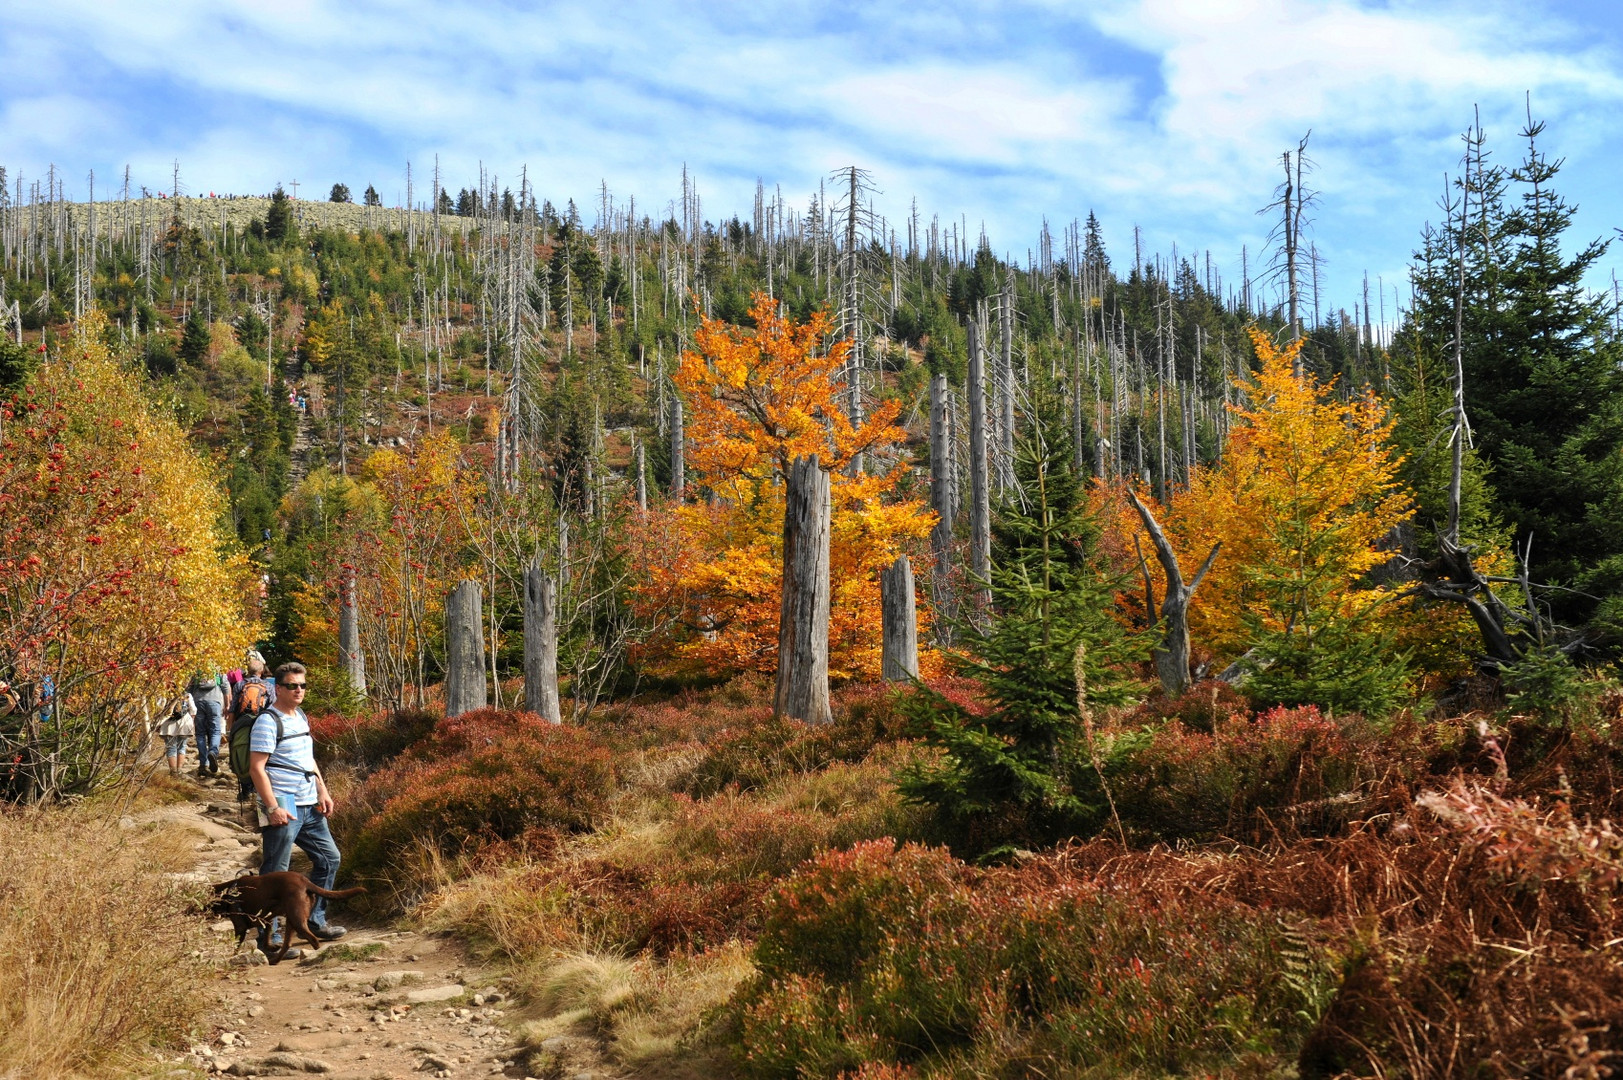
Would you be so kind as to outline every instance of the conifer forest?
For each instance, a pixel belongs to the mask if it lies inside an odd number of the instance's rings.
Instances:
[[[506,987],[510,1053],[432,1067],[510,1075],[611,1076],[888,1080],[960,1077],[1598,1077],[1623,1066],[1623,795],[1623,322],[1608,236],[1582,236],[1540,123],[1516,132],[1465,131],[1430,221],[1415,221],[1407,276],[1332,294],[1314,231],[1310,141],[1289,146],[1254,201],[1272,233],[1265,250],[1150,250],[1132,225],[1058,207],[1035,236],[1002,236],[913,200],[900,218],[881,213],[876,174],[848,165],[801,193],[758,182],[752,207],[717,206],[686,168],[660,193],[551,191],[535,169],[452,177],[435,160],[310,191],[188,196],[180,162],[162,193],[122,177],[0,174],[0,846],[21,853],[33,817],[157,798],[153,719],[197,675],[240,667],[246,650],[306,666],[316,753],[328,777],[352,918],[442,935]],[[108,1075],[196,1041],[203,1005],[41,1057],[0,1031],[0,1075]],[[66,994],[0,921],[0,1003],[0,1029]],[[231,969],[175,939],[204,989]]]

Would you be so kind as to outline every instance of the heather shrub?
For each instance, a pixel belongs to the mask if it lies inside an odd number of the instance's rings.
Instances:
[[[324,767],[330,764],[345,765],[363,774],[372,772],[395,758],[433,731],[440,718],[432,711],[417,709],[402,709],[384,713],[348,716],[332,712],[311,716],[310,721],[318,759]]]
[[[1016,1043],[1039,1076],[1057,1068],[1175,1071],[1245,1053],[1290,1053],[1328,995],[1330,970],[1310,945],[1274,915],[1214,896],[1184,896],[1172,889],[1117,890],[1098,880],[1057,874],[1046,863],[1019,870],[977,871],[940,850],[877,841],[820,856],[773,892],[755,954],[757,973],[735,996],[731,1013],[744,1070],[758,1077],[835,1077],[870,1063],[948,1067],[954,1058]]]
[[[1145,727],[1158,728],[1175,719],[1191,731],[1211,734],[1217,726],[1234,718],[1249,716],[1252,710],[1249,699],[1231,684],[1218,679],[1208,679],[1193,685],[1179,696],[1154,693],[1125,713],[1117,726],[1125,728]]]
[[[469,879],[442,888],[424,913],[433,925],[451,928],[509,958],[539,949],[605,949],[664,957],[696,953],[733,940],[753,940],[759,930],[764,897],[778,881],[821,852],[915,828],[917,809],[903,805],[889,780],[897,762],[912,751],[904,745],[856,765],[836,764],[816,773],[788,776],[759,792],[729,791],[702,801],[680,794],[647,801],[602,825],[595,835],[573,839],[557,852],[515,851],[492,845],[484,849],[506,859],[479,859]]]
[[[1160,728],[1113,779],[1118,809],[1125,823],[1149,837],[1162,840],[1210,839],[1220,836],[1249,838],[1278,829],[1312,833],[1334,827],[1348,817],[1344,806],[1329,801],[1354,789],[1360,777],[1360,752],[1339,723],[1322,715],[1315,706],[1270,709],[1253,718],[1242,713],[1222,713],[1209,733],[1192,730],[1176,719]]]
[[[390,765],[371,776],[341,808],[334,821],[346,849],[347,871],[358,879],[390,884],[392,872],[412,848],[425,847],[449,857],[469,857],[488,844],[521,842],[550,846],[558,835],[584,831],[605,816],[616,781],[614,757],[598,738],[580,727],[550,724],[534,714],[486,709],[444,720]]]

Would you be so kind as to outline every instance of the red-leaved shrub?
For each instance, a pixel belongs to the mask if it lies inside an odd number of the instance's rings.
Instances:
[[[580,727],[551,724],[532,713],[484,709],[441,721],[432,732],[362,784],[334,820],[346,848],[346,867],[356,878],[387,880],[414,844],[451,856],[466,856],[491,843],[586,830],[603,816],[615,786],[614,754],[592,733]]]
[[[1220,836],[1255,840],[1282,830],[1292,835],[1320,833],[1346,822],[1350,808],[1335,800],[1356,788],[1360,778],[1360,753],[1339,722],[1322,715],[1314,706],[1272,709],[1252,717],[1244,713],[1219,712],[1209,732],[1194,730],[1176,719],[1159,728],[1113,780],[1118,808],[1124,820],[1138,831],[1160,840],[1211,839]]]
[[[1020,1056],[1033,1076],[1064,1067],[1176,1070],[1246,1049],[1278,1049],[1306,1028],[1311,1001],[1328,988],[1328,969],[1278,917],[1216,896],[1147,888],[1131,892],[1041,866],[1010,870],[976,871],[940,850],[879,841],[820,856],[772,893],[755,957],[757,975],[734,997],[733,1014],[746,1071],[760,1077],[833,1077],[875,1064],[904,1065],[950,1053]]]

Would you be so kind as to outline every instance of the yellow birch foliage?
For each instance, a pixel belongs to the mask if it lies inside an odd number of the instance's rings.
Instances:
[[[42,366],[25,391],[5,407],[5,434],[0,453],[0,676],[29,687],[49,676],[69,713],[85,717],[178,693],[187,672],[231,667],[258,637],[256,574],[228,528],[227,497],[212,465],[199,455],[174,419],[145,400],[139,375],[122,367],[105,343],[106,318],[93,307],[60,357]]]
[[[376,499],[381,523],[357,529],[340,548],[345,560],[336,570],[355,574],[358,610],[362,617],[363,649],[380,682],[376,692],[393,705],[422,701],[432,652],[443,631],[445,599],[465,571],[471,554],[461,507],[472,506],[479,492],[474,476],[462,465],[460,444],[444,431],[430,435],[409,455],[385,448],[370,455],[361,470],[366,499]]]
[[[1242,616],[1260,617],[1265,628],[1279,630],[1316,607],[1347,619],[1369,613],[1394,595],[1390,588],[1369,586],[1365,576],[1392,556],[1384,544],[1410,513],[1411,498],[1398,479],[1399,456],[1388,445],[1393,422],[1384,404],[1371,394],[1339,401],[1332,385],[1292,371],[1300,342],[1279,348],[1259,329],[1250,330],[1261,368],[1242,386],[1247,403],[1232,407],[1233,423],[1219,466],[1194,470],[1188,488],[1173,497],[1170,518],[1183,560],[1192,567],[1219,540],[1223,550],[1190,611],[1194,642],[1227,659],[1245,651],[1250,633]],[[1395,605],[1380,617],[1400,618]]]
[[[889,501],[906,466],[893,460],[885,470],[848,476],[846,467],[859,452],[867,454],[870,468],[884,460],[905,437],[896,401],[878,404],[860,427],[851,423],[843,406],[846,343],[828,343],[833,327],[821,311],[802,325],[783,318],[770,296],[754,295],[751,330],[704,318],[674,377],[688,410],[688,484],[712,492],[714,499],[652,510],[634,539],[636,559],[645,571],[634,598],[643,616],[665,620],[673,629],[644,650],[643,659],[658,668],[713,673],[775,670],[780,607],[784,478],[794,458],[815,453],[832,478],[830,673],[836,679],[877,675],[881,640],[878,570],[894,560],[905,541],[926,537],[935,517],[920,500]]]

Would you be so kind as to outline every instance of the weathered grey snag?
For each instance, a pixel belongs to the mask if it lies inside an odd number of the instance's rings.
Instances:
[[[1149,534],[1166,578],[1166,592],[1160,607],[1162,638],[1154,653],[1158,675],[1165,693],[1170,696],[1180,696],[1190,685],[1190,640],[1187,616],[1190,600],[1217,558],[1221,544],[1215,544],[1191,582],[1186,585],[1174,551],[1158,523],[1150,511],[1129,487],[1127,493]],[[1154,600],[1153,589],[1146,569],[1146,602],[1153,618]]]
[[[967,324],[969,360],[968,367],[968,398],[970,437],[970,469],[971,477],[970,540],[971,572],[980,583],[988,581],[990,573],[990,516],[987,465],[986,401],[985,396],[985,365],[977,324],[971,319]],[[990,592],[984,585],[979,587],[982,606],[990,603]]]
[[[685,437],[683,406],[679,395],[673,392],[671,400],[670,435],[670,490],[673,497],[679,502],[683,501],[685,488],[685,463],[684,459]]]
[[[636,445],[635,463],[636,473],[636,495],[639,512],[646,513],[647,509],[647,488],[646,457],[643,443],[639,440]]]
[[[550,578],[538,563],[532,563],[526,570],[524,578],[524,673],[526,709],[555,724],[562,722],[557,676],[556,604],[553,586]]]
[[[355,595],[355,584],[352,576],[347,576],[342,585],[339,615],[339,668],[346,673],[350,685],[356,693],[364,697],[367,689],[364,661],[361,650]]]
[[[482,613],[482,588],[476,580],[464,579],[451,593],[446,606],[447,658],[445,692],[446,713],[448,717],[486,707],[487,701],[486,692]]]
[[[815,454],[795,459],[788,477],[783,536],[783,574],[775,713],[813,723],[831,723],[828,676],[828,638],[830,606],[830,483]]]
[[[894,563],[881,571],[882,641],[882,678],[887,681],[906,681],[918,677],[918,659],[914,581],[909,558],[903,554],[898,556]]]
[[[950,624],[951,610],[950,579],[952,556],[952,543],[956,498],[953,481],[947,377],[945,373],[938,373],[932,378],[930,390],[931,484],[932,507],[939,517],[930,535],[934,560],[933,588],[937,615],[937,632],[944,640]]]
[[[1012,346],[1014,332],[1012,282],[1012,275],[999,297],[1000,339],[1000,362],[997,370],[999,417],[997,423],[998,443],[997,458],[999,491],[1009,492],[1015,485],[1014,461],[1015,451],[1015,383],[1013,367]]]

